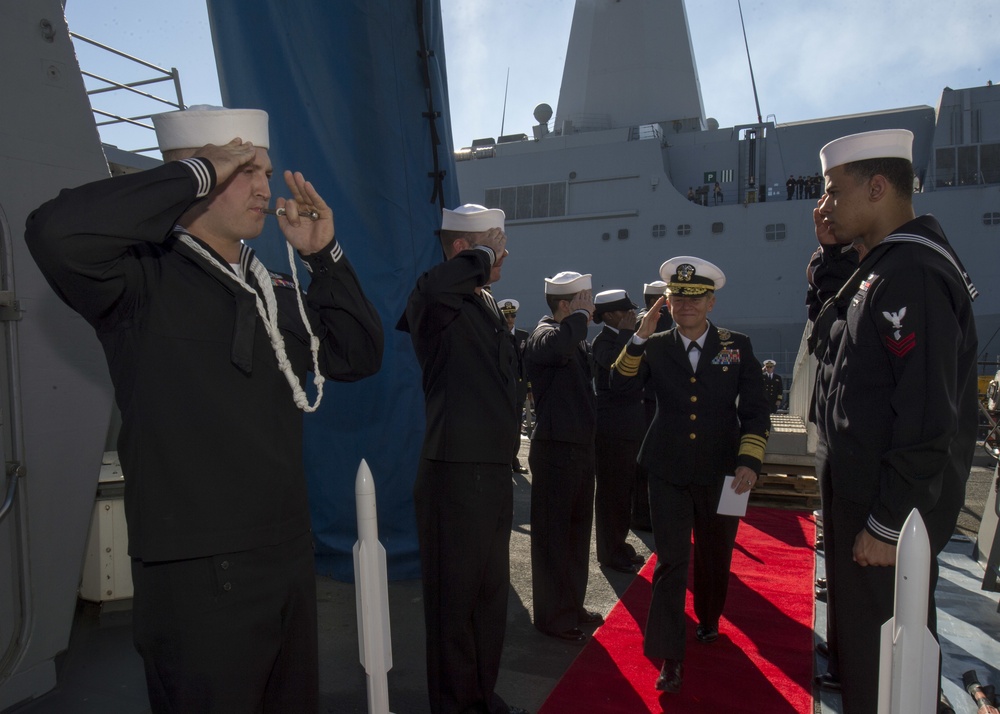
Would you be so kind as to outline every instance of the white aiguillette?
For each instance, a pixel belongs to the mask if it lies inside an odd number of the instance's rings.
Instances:
[[[741,517],[745,516],[750,493],[749,488],[744,494],[737,494],[733,487],[735,476],[731,475],[726,475],[725,481],[719,503],[717,513],[721,515],[727,515]]]

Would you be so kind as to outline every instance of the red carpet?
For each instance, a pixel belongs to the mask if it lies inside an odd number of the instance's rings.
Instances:
[[[812,713],[812,645],[815,524],[811,514],[751,507],[739,529],[734,555],[729,592],[717,642],[706,645],[694,639],[695,625],[691,592],[687,593],[688,640],[683,689],[675,695],[655,691],[654,684],[660,664],[643,656],[642,635],[651,596],[651,578],[656,556],[652,557],[549,696],[538,714],[608,714],[745,712],[749,714]]]

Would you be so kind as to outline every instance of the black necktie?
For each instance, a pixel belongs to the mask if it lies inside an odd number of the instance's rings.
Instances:
[[[696,370],[700,354],[700,348],[697,342],[691,341],[688,346],[687,350],[690,364],[691,364],[692,370]]]

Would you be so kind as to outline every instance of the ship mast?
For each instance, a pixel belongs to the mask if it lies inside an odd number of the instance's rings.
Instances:
[[[758,124],[762,124],[762,118],[757,90],[756,88],[754,75],[745,28],[745,24],[740,0],[738,0],[738,6],[740,14],[742,28],[747,57],[756,109]]]

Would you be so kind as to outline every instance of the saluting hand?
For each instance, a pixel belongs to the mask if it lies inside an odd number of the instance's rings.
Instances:
[[[654,304],[648,309],[635,333],[636,336],[645,339],[652,335],[655,331],[660,314],[660,310],[666,301],[666,296],[660,296]]]
[[[276,208],[285,208],[285,215],[278,218],[279,226],[287,241],[302,255],[308,255],[318,252],[331,243],[335,235],[334,219],[332,209],[328,206],[309,181],[305,180],[301,172],[292,172],[286,170],[283,175],[291,195],[291,199],[276,198]],[[318,213],[319,218],[315,220],[300,216],[299,211],[311,211]]]
[[[505,257],[507,237],[502,229],[494,227],[486,231],[475,245],[482,245],[490,248],[494,253],[497,261]]]
[[[227,180],[242,166],[252,161],[255,157],[256,149],[251,142],[243,142],[238,136],[225,145],[221,146],[210,144],[204,146],[197,150],[194,156],[208,160],[216,171],[216,185],[221,185]]]
[[[589,316],[588,321],[592,319],[595,308],[592,296],[592,290],[587,289],[579,292],[575,294],[569,305],[571,313],[580,310],[584,310],[588,312]]]
[[[839,244],[830,225],[824,222],[820,207],[824,204],[825,201],[830,200],[828,195],[824,193],[817,203],[817,207],[813,209],[813,216],[815,227],[815,231],[819,244],[825,246],[831,246]]]

